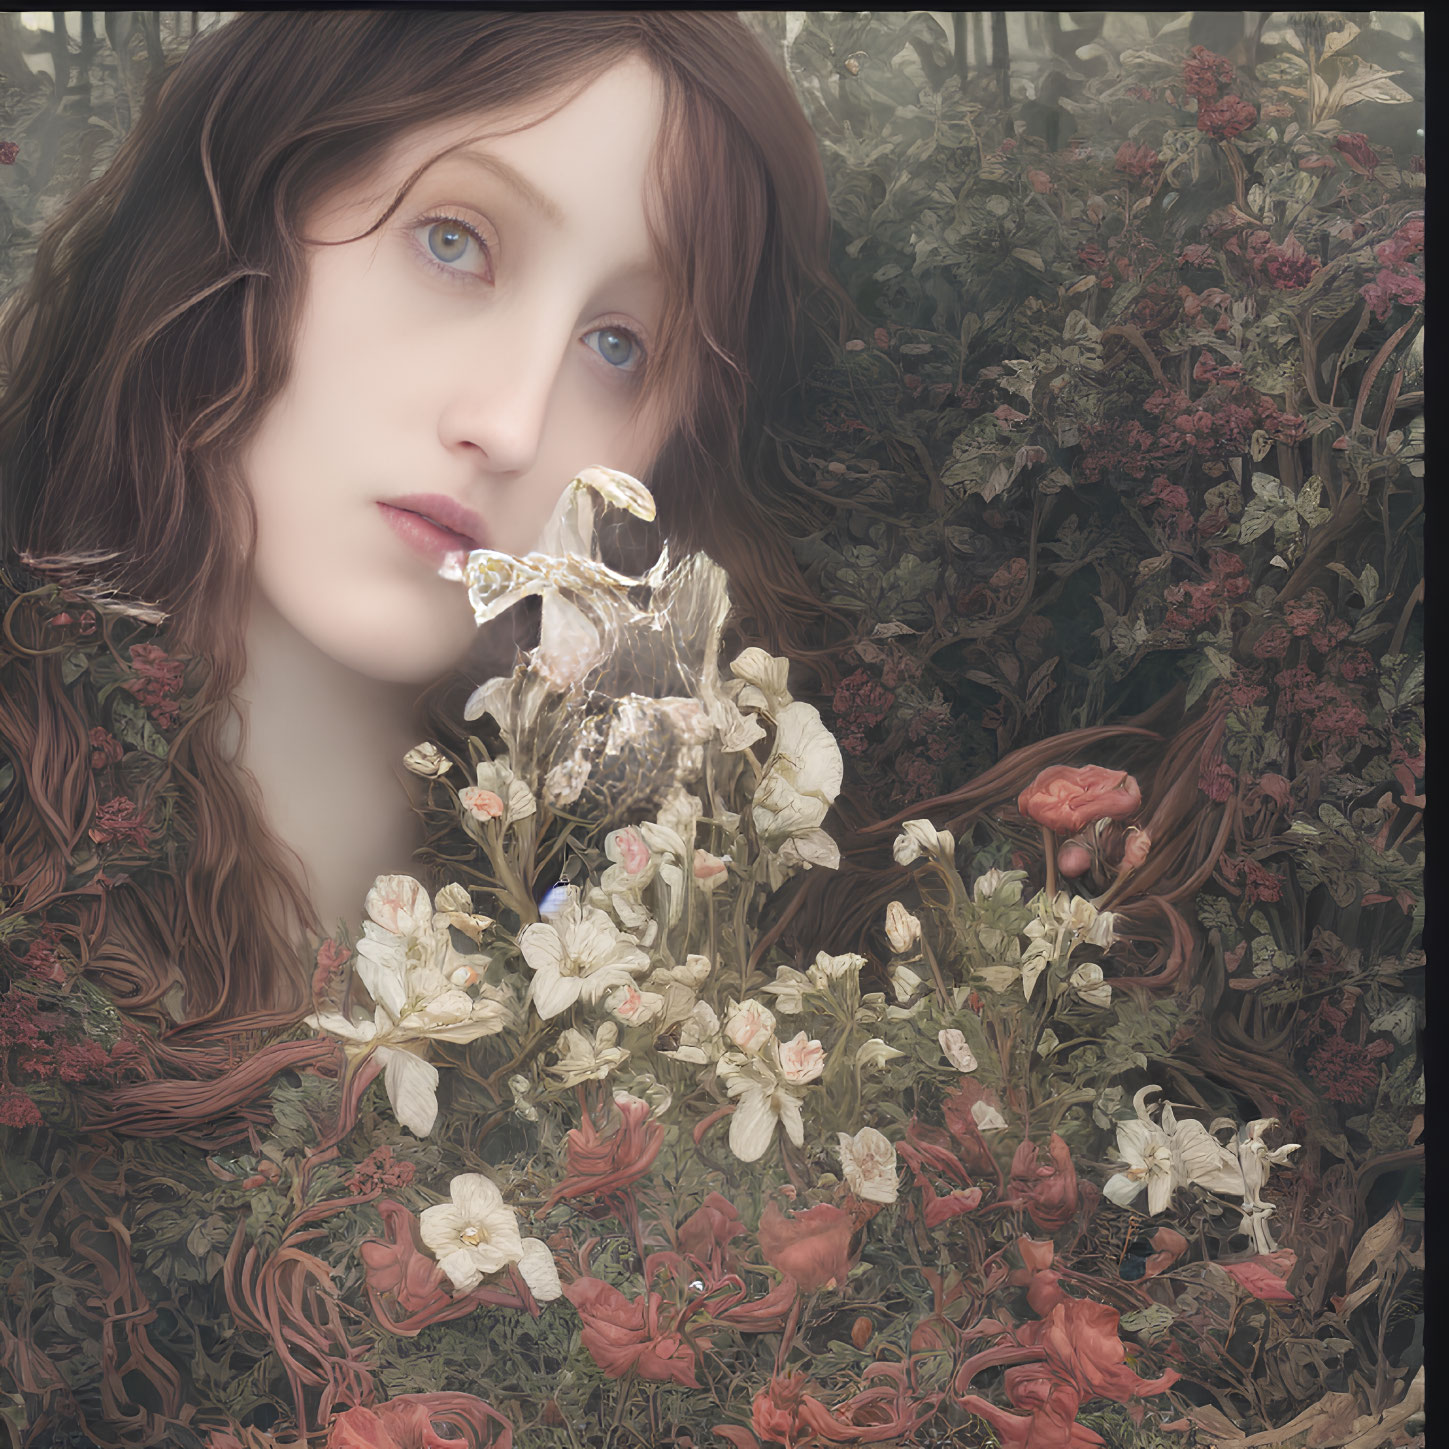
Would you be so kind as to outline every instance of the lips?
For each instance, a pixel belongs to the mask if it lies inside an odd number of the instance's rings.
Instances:
[[[452,555],[489,547],[486,527],[477,513],[445,495],[430,494],[404,496],[378,502],[378,507],[387,523],[405,544],[436,565],[445,562]]]

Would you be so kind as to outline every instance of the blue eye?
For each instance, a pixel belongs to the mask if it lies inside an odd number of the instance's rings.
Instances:
[[[488,245],[473,227],[452,216],[425,218],[414,232],[421,231],[423,240],[423,261],[435,270],[456,279],[492,280],[491,253]],[[458,264],[466,262],[470,244],[476,245],[483,269]]]
[[[597,329],[587,335],[585,341],[611,366],[622,372],[635,371],[643,364],[644,350],[635,335],[623,328],[610,326]]]

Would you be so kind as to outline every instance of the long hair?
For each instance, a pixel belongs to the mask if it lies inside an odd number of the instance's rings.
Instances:
[[[828,273],[829,210],[814,136],[785,77],[737,16],[686,12],[409,12],[245,13],[199,39],[154,93],[108,171],[78,194],[45,232],[31,277],[0,320],[0,546],[71,587],[144,602],[167,615],[166,648],[206,662],[195,714],[172,749],[164,776],[186,851],[169,879],[110,890],[102,933],[95,913],[76,924],[86,967],[132,1011],[161,1017],[163,999],[180,986],[189,1029],[282,1022],[304,1005],[303,983],[291,974],[300,928],[315,924],[288,852],[266,829],[256,785],[226,758],[222,744],[244,668],[244,632],[256,520],[236,459],[285,383],[306,281],[305,219],[325,197],[359,180],[404,131],[456,117],[569,98],[618,61],[641,56],[662,81],[664,108],[650,223],[669,295],[651,372],[680,422],[651,475],[665,531],[690,548],[704,544],[733,573],[747,613],[778,623],[771,589],[804,597],[787,542],[770,539],[743,477],[742,441],[759,434],[764,409],[797,367],[808,299],[841,298]],[[86,722],[69,704],[57,657],[37,657],[23,697],[0,697],[0,741],[26,764],[7,810],[0,879],[28,881],[27,909],[42,911],[59,897],[71,854],[97,804],[87,760]],[[419,170],[374,225],[398,208]]]

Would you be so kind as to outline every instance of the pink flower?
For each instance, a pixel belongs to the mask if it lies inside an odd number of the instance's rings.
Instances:
[[[1158,152],[1150,146],[1136,144],[1129,141],[1122,144],[1117,151],[1115,159],[1115,169],[1141,181],[1148,181],[1155,175],[1161,164]]]
[[[849,1246],[854,1233],[854,1222],[847,1213],[828,1204],[820,1204],[787,1219],[773,1202],[768,1202],[759,1223],[758,1238],[765,1260],[796,1283],[803,1292],[844,1283],[851,1265]]]
[[[98,807],[94,822],[88,830],[89,838],[97,844],[115,844],[128,845],[143,851],[151,842],[151,829],[142,816],[135,802],[122,795]]]
[[[1257,113],[1254,107],[1236,95],[1229,94],[1216,101],[1199,103],[1197,117],[1197,128],[1211,135],[1215,140],[1226,141],[1248,130],[1257,123]]]
[[[396,1332],[411,1336],[453,1305],[451,1286],[434,1258],[416,1246],[416,1220],[410,1211],[395,1201],[385,1199],[376,1204],[384,1222],[385,1240],[371,1239],[361,1243],[358,1250],[364,1265],[367,1294],[378,1321]],[[392,1309],[401,1309],[401,1317],[395,1316]]]
[[[1155,1379],[1145,1381],[1125,1365],[1126,1350],[1118,1335],[1120,1314],[1108,1305],[1067,1296],[1041,1322],[1024,1326],[1018,1335],[1021,1343],[1038,1345],[1046,1351],[1046,1363],[1060,1380],[1072,1384],[1084,1398],[1105,1397],[1124,1404],[1132,1397],[1161,1393],[1181,1376],[1171,1368]]]
[[[1038,169],[1029,169],[1026,174],[1032,189],[1039,194],[1049,194],[1054,189],[1052,180],[1048,174]]]
[[[633,1370],[647,1380],[677,1383],[684,1387],[697,1388],[694,1350],[678,1333],[660,1332],[659,1316],[662,1298],[652,1291],[632,1301],[608,1283],[592,1277],[581,1277],[563,1288],[564,1294],[580,1313],[584,1324],[581,1341],[601,1370],[617,1379]]]
[[[481,821],[502,818],[505,806],[501,797],[494,792],[478,786],[468,786],[459,791],[460,802],[473,817]]]
[[[1151,836],[1146,830],[1136,829],[1129,832],[1125,844],[1121,864],[1122,871],[1138,869],[1145,863],[1151,848]]]
[[[608,842],[615,848],[609,853],[622,865],[629,876],[638,876],[646,870],[651,860],[651,853],[640,832],[633,826],[613,833]]]
[[[788,1042],[781,1043],[778,1050],[781,1070],[787,1082],[802,1084],[813,1081],[822,1074],[825,1061],[825,1051],[820,1041],[808,1038],[806,1032],[802,1030]]]
[[[1127,773],[1098,766],[1054,765],[1042,770],[1018,798],[1018,808],[1026,817],[1061,834],[1073,834],[1102,819],[1121,820],[1141,809],[1141,792],[1136,780]]]
[[[620,1125],[609,1136],[601,1136],[586,1114],[581,1127],[570,1131],[567,1140],[568,1176],[549,1198],[548,1206],[571,1197],[591,1197],[617,1192],[635,1182],[646,1174],[656,1158],[662,1145],[665,1130],[662,1124],[650,1120],[651,1109],[648,1103],[634,1097],[619,1097],[615,1104],[621,1116]]]
[[[19,144],[13,141],[0,141],[0,165],[13,165],[19,155]]]
[[[1049,1163],[1040,1163],[1038,1146],[1028,1141],[1022,1142],[1014,1154],[1010,1177],[1013,1202],[1025,1205],[1033,1224],[1042,1232],[1052,1233],[1064,1227],[1076,1214],[1078,1206],[1077,1176],[1066,1142],[1054,1132],[1048,1143]]]
[[[1088,870],[1092,862],[1091,852],[1079,842],[1071,841],[1062,846],[1057,857],[1057,870],[1064,878],[1075,878],[1081,876]]]
[[[693,873],[696,880],[707,889],[711,889],[727,872],[729,863],[727,859],[710,853],[700,848],[695,849],[693,861]]]
[[[334,1418],[329,1426],[325,1449],[405,1449],[393,1435],[384,1420],[371,1408],[354,1407],[343,1411]]]
[[[733,1271],[734,1252],[731,1243],[746,1230],[733,1203],[718,1193],[711,1193],[700,1206],[679,1228],[677,1237],[680,1248],[716,1280]]]

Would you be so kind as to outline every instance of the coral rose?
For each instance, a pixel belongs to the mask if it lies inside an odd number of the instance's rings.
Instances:
[[[333,1419],[329,1428],[326,1449],[404,1449],[384,1422],[372,1408],[354,1407],[346,1410]]]
[[[1043,1321],[1022,1327],[1018,1336],[1023,1345],[1038,1345],[1046,1352],[1046,1364],[1058,1378],[1075,1386],[1085,1399],[1104,1397],[1124,1404],[1131,1398],[1163,1392],[1181,1377],[1175,1370],[1169,1369],[1156,1379],[1144,1380],[1125,1365],[1125,1349],[1118,1335],[1120,1316],[1118,1311],[1104,1304],[1068,1296],[1054,1306]]]
[[[795,1282],[802,1291],[809,1292],[821,1287],[843,1284],[851,1267],[850,1242],[854,1232],[854,1223],[847,1213],[828,1204],[821,1204],[787,1219],[772,1201],[766,1205],[759,1224],[758,1238],[766,1261]]]
[[[711,1193],[700,1206],[678,1229],[678,1243],[683,1252],[709,1271],[716,1280],[733,1270],[732,1261],[735,1255],[730,1243],[746,1230],[733,1203],[718,1193]]]
[[[1067,1144],[1054,1132],[1048,1144],[1049,1163],[1040,1163],[1037,1144],[1023,1141],[1014,1154],[1011,1170],[1011,1184],[1014,1201],[1024,1204],[1033,1223],[1041,1232],[1052,1233],[1062,1228],[1075,1216],[1078,1206],[1077,1177]]]
[[[1137,812],[1142,804],[1140,788],[1131,774],[1098,766],[1078,766],[1056,765],[1045,768],[1018,797],[1018,809],[1028,818],[1061,834],[1073,834],[1102,819],[1121,820]]]
[[[676,1382],[684,1387],[697,1388],[694,1350],[676,1333],[659,1333],[660,1295],[651,1292],[632,1302],[623,1293],[599,1279],[583,1277],[564,1287],[564,1293],[583,1317],[582,1343],[602,1371],[615,1379],[633,1370],[647,1380]]]
[[[548,1207],[568,1198],[595,1196],[618,1191],[645,1175],[657,1156],[664,1138],[663,1124],[650,1121],[651,1109],[648,1103],[637,1098],[622,1096],[614,1099],[622,1119],[620,1125],[610,1136],[601,1136],[587,1115],[580,1128],[569,1131],[567,1142],[568,1175],[549,1199]]]
[[[1196,127],[1222,142],[1231,139],[1257,125],[1258,117],[1256,109],[1237,95],[1229,94],[1216,101],[1199,104]]]

